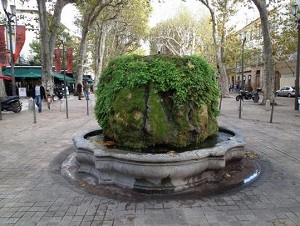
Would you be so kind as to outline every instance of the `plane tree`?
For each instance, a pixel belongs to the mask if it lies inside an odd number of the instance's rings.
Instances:
[[[216,59],[216,63],[219,75],[218,78],[222,96],[229,96],[229,88],[228,90],[229,85],[227,72],[225,62],[225,52],[226,38],[228,33],[230,29],[230,25],[228,24],[229,20],[236,12],[236,7],[239,0],[199,0],[208,10],[211,18],[213,34],[212,34],[214,42],[214,47]]]
[[[53,77],[51,73],[53,60],[53,54],[57,39],[58,29],[57,29],[60,25],[62,9],[68,4],[77,2],[77,0],[58,0],[54,3],[49,4],[47,0],[37,0],[38,12],[39,17],[40,33],[40,39],[41,47],[40,54],[42,70],[42,82],[46,89],[53,90],[54,84]]]
[[[151,9],[150,4],[148,0],[130,0],[121,6],[123,7],[108,8],[101,13],[95,24],[91,27],[89,37],[89,44],[88,44],[93,60],[93,69],[95,76],[95,82],[96,84],[104,65],[106,65],[109,60],[116,56],[124,54],[129,54],[134,52],[141,47],[141,40],[145,40],[148,36],[148,26]]]
[[[264,0],[252,0],[258,11],[260,16],[262,33],[263,39],[263,48],[265,68],[265,82],[263,87],[264,95],[263,103],[265,103],[267,99],[268,100],[273,100],[274,98],[274,85],[275,79],[274,56],[272,40],[271,35],[271,28],[269,12],[275,6],[279,7],[278,6],[284,2],[281,0],[268,1]]]
[[[166,54],[182,56],[185,55],[193,55],[195,54],[204,56],[207,60],[214,64],[215,60],[213,49],[212,31],[210,28],[210,22],[207,14],[203,14],[202,18],[196,18],[190,13],[186,7],[181,7],[177,13],[171,18],[159,23],[151,29],[150,38],[149,37],[150,45],[150,53],[152,54],[157,53],[158,49],[156,48],[160,45],[162,49],[162,53]]]
[[[89,1],[80,1],[77,5],[79,11],[81,15],[81,18],[76,22],[79,24],[80,28],[81,35],[78,54],[77,71],[76,83],[81,83],[81,82],[83,78],[83,72],[86,54],[87,46],[87,40],[89,32],[91,28],[96,22],[99,17],[104,10],[110,10],[113,8],[117,9],[127,2],[129,0],[101,0],[103,1],[95,0],[91,0]]]
[[[42,82],[46,89],[53,90],[54,84],[53,77],[51,73],[53,61],[53,55],[55,46],[57,46],[57,38],[59,29],[58,29],[61,24],[61,17],[62,9],[68,4],[76,4],[79,10],[82,9],[82,20],[81,41],[79,46],[78,55],[77,81],[82,81],[82,67],[84,59],[86,47],[86,38],[89,28],[93,23],[97,17],[105,7],[110,6],[121,4],[124,0],[92,0],[88,1],[72,0],[59,0],[53,1],[41,0],[37,0],[38,11],[40,31],[40,42],[41,46],[40,51],[40,58],[42,69]]]

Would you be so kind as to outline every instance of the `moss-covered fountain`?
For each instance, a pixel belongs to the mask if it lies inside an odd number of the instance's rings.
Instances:
[[[229,162],[240,162],[244,157],[244,137],[230,129],[217,126],[219,92],[214,70],[204,59],[193,56],[179,57],[159,55],[145,56],[130,55],[118,57],[111,61],[101,76],[97,89],[95,112],[100,128],[79,133],[73,138],[75,151],[64,163],[62,168],[66,174],[70,174],[68,169],[76,167],[76,172],[91,175],[94,186],[111,185],[146,193],[170,193],[186,191],[204,183],[216,183],[218,179],[215,175],[227,166]]]

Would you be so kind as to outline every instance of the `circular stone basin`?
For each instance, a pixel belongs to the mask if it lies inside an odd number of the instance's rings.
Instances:
[[[245,140],[243,136],[237,132],[224,127],[219,127],[219,132],[228,134],[227,140],[221,141],[212,147],[204,148],[188,151],[178,153],[174,152],[159,154],[140,153],[114,148],[108,148],[105,146],[91,141],[91,137],[101,135],[103,130],[97,129],[81,132],[73,137],[75,152],[68,157],[63,164],[62,169],[65,169],[71,166],[75,167],[78,173],[84,173],[92,176],[94,185],[116,185],[119,187],[141,192],[146,193],[174,193],[184,191],[195,187],[204,183],[216,183],[218,179],[212,172],[217,172],[225,168],[227,163],[241,161],[245,155]]]

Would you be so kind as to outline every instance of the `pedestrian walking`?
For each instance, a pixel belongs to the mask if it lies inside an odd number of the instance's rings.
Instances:
[[[90,87],[88,82],[84,81],[83,89],[85,98],[87,99],[85,100],[89,100],[89,89]]]
[[[46,91],[47,95],[46,93],[47,97],[47,106],[49,111],[51,111],[51,104],[53,100],[49,90]]]
[[[240,91],[240,84],[238,82],[236,85],[236,93],[239,93]]]
[[[45,99],[46,99],[45,90],[43,86],[42,87],[41,82],[38,82],[35,87],[36,88],[32,89],[32,97],[35,101],[36,106],[37,105],[39,113],[43,112],[42,111],[42,100]]]
[[[78,83],[77,86],[78,100],[81,100],[82,90],[82,84],[80,83]]]

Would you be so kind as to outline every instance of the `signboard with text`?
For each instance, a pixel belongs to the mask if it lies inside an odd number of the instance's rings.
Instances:
[[[20,98],[21,97],[26,97],[27,96],[26,92],[26,88],[25,87],[21,87],[19,88],[18,89]]]

